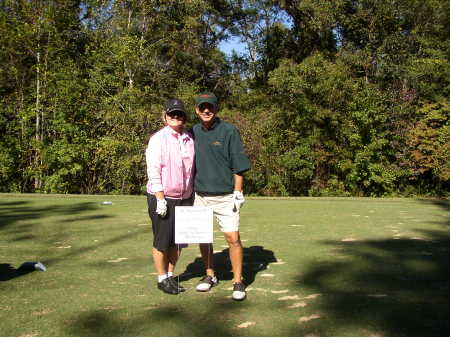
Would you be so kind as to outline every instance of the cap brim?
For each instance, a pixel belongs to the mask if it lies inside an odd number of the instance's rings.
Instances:
[[[177,111],[181,112],[185,114],[186,114],[186,111],[183,110],[178,108],[174,108],[166,110],[166,114]]]
[[[217,107],[217,103],[209,101],[210,100],[201,100],[197,102],[196,107],[198,107],[202,104],[208,103],[209,104],[215,107]]]

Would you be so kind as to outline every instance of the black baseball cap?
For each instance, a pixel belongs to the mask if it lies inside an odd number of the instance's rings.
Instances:
[[[165,109],[165,113],[167,114],[176,111],[180,111],[186,114],[185,108],[183,102],[180,100],[175,98],[174,99],[170,99],[166,102]]]

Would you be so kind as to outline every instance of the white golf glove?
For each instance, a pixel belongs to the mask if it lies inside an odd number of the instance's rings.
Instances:
[[[233,197],[234,205],[236,209],[237,210],[238,210],[242,207],[245,202],[244,196],[242,192],[240,191],[234,191],[233,193]]]
[[[157,199],[157,202],[156,213],[162,217],[163,217],[166,215],[167,211],[167,201],[164,199]]]

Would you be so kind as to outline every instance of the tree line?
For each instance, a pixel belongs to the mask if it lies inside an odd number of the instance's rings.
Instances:
[[[183,100],[191,112],[189,124],[195,123],[193,97],[202,90],[213,91],[221,99],[220,117],[238,125],[253,167],[246,175],[246,194],[273,196],[343,196],[448,195],[450,177],[449,28],[450,2],[442,0],[259,0],[46,0],[2,0],[0,6],[0,192],[140,194],[145,190],[146,178],[144,151],[150,135],[163,126],[160,118],[165,100],[174,96]],[[229,38],[238,39],[246,46],[246,53],[223,54],[218,46]]]

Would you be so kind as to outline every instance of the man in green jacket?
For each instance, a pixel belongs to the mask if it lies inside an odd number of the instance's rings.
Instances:
[[[199,95],[195,98],[196,113],[201,123],[194,125],[193,130],[195,142],[195,155],[196,173],[194,183],[195,198],[194,205],[211,207],[229,246],[229,253],[233,274],[233,291],[232,298],[237,301],[244,300],[246,296],[245,286],[242,279],[243,249],[240,239],[239,228],[240,209],[245,201],[243,194],[243,173],[250,169],[250,162],[244,150],[238,129],[233,125],[223,121],[216,116],[218,109],[218,99],[213,93],[207,92]],[[197,291],[208,291],[217,284],[218,280],[214,272],[212,244],[200,244],[200,250],[206,269],[206,274],[200,281],[196,288]]]

